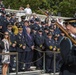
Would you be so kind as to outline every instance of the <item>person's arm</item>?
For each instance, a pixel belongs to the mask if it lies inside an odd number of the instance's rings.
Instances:
[[[40,44],[40,40],[39,36],[36,36],[35,41],[36,45],[38,46],[42,45]]]
[[[0,48],[3,49],[4,49],[4,42],[2,40],[0,43]]]
[[[2,29],[2,20],[0,16],[0,29]]]
[[[29,14],[32,14],[32,10],[30,8],[31,13]]]
[[[69,40],[64,38],[61,42],[60,45],[60,52],[63,60],[65,64],[69,64],[67,63],[72,64],[74,64],[76,60],[76,56],[75,56],[71,53],[73,52],[71,48],[71,44]]]

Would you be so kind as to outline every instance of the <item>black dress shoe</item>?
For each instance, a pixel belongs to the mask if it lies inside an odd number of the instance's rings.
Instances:
[[[59,70],[56,70],[56,72],[59,72]]]
[[[38,70],[41,70],[41,68],[39,67],[35,68]]]
[[[18,70],[18,72],[21,72],[21,70]]]
[[[24,70],[26,71],[33,71],[33,70],[29,68],[29,69]]]
[[[51,73],[51,71],[45,71],[45,73]]]

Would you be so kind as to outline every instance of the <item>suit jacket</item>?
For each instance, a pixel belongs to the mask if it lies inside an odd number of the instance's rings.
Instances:
[[[30,34],[30,38],[28,34],[27,33],[25,37],[26,45],[26,50],[24,51],[31,51],[32,50],[31,47],[32,46],[34,45],[34,41],[31,35]]]
[[[24,26],[23,26],[23,35],[26,36],[26,32],[27,34],[26,29],[28,27]]]

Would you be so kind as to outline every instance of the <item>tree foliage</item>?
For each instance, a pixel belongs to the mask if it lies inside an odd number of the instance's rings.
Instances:
[[[73,16],[76,10],[76,1],[74,0],[63,0],[59,5],[59,10],[62,14],[62,16]]]
[[[44,11],[48,9],[50,12],[50,13],[53,12],[55,16],[56,15],[57,15],[58,12],[62,13],[61,14],[61,16],[66,16],[70,17],[68,16],[72,17],[76,11],[76,0],[4,0],[4,4],[6,8],[10,5],[11,9],[19,9],[20,6],[24,6],[22,7],[26,8],[26,5],[29,4],[30,4],[30,6],[33,12],[41,13],[41,11],[37,8],[40,7],[43,11],[44,9]]]

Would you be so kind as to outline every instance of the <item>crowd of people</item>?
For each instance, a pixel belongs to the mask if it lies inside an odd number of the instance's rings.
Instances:
[[[47,73],[49,73],[53,72],[54,68],[53,67],[54,63],[53,60],[54,56],[52,52],[50,51],[60,51],[60,40],[63,38],[64,34],[60,29],[56,26],[55,21],[56,20],[52,19],[50,24],[49,25],[48,21],[46,17],[44,21],[42,21],[36,16],[34,16],[28,20],[25,20],[26,16],[21,16],[21,20],[20,23],[16,17],[16,14],[14,13],[9,13],[9,14],[4,11],[5,10],[0,10],[1,15],[0,18],[0,40],[3,40],[1,41],[0,42],[4,42],[4,47],[2,43],[0,43],[0,50],[2,50],[1,52],[9,53],[10,52],[18,52],[18,71],[27,71],[31,70],[30,67],[32,65],[35,65],[36,67],[36,69],[42,70],[43,68],[43,57],[42,59],[43,53],[39,52],[42,51],[46,51],[45,58],[45,68]],[[13,65],[17,63],[14,62],[15,60],[16,55],[10,55],[12,56],[6,55],[4,55],[0,58],[2,58],[2,63],[4,64],[3,67],[3,75],[5,75],[5,72],[7,72],[8,65],[9,63],[9,66],[10,72],[14,71],[13,68],[16,68],[16,65]],[[56,57],[56,71],[59,72],[61,63],[62,62],[61,59],[62,59],[60,54],[57,54]],[[31,62],[35,61],[37,62],[34,62],[36,63],[31,64]],[[40,58],[42,58],[40,60],[38,60],[38,59]],[[39,51],[37,51],[38,49]],[[36,61],[36,60],[37,60],[39,61]]]

